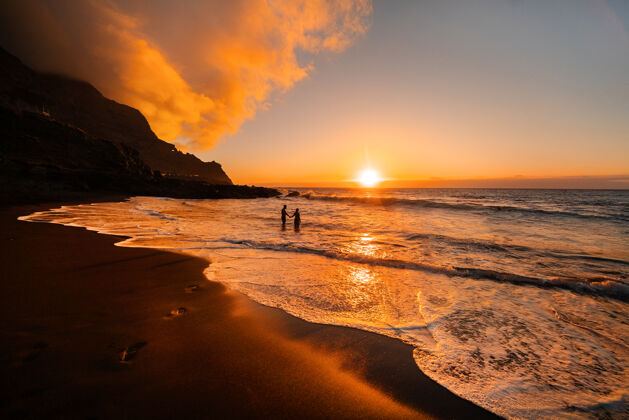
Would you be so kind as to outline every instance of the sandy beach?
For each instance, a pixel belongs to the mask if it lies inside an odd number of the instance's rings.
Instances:
[[[494,415],[460,398],[426,377],[414,364],[411,347],[396,340],[354,329],[309,323],[272,308],[265,307],[204,278],[205,261],[172,253],[112,246],[120,238],[96,234],[80,228],[17,221],[16,217],[59,204],[54,203],[1,209],[2,233],[1,331],[2,354],[0,412],[3,418],[102,418],[175,417],[192,418],[215,417],[452,418],[488,418]]]

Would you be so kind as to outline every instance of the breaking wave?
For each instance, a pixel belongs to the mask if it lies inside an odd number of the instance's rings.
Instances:
[[[553,216],[558,216],[591,219],[599,219],[617,221],[629,221],[629,215],[624,212],[620,213],[604,214],[596,214],[556,210],[543,209],[511,205],[487,204],[470,202],[460,203],[447,202],[430,199],[413,198],[387,197],[344,196],[323,194],[319,194],[311,192],[307,192],[300,196],[306,199],[313,200],[333,201],[380,206],[410,206],[418,208],[459,210],[464,211],[509,212],[514,212]]]
[[[290,244],[260,242],[249,240],[235,240],[222,237],[221,241],[257,249],[312,254],[340,260],[369,265],[421,271],[452,276],[464,277],[472,279],[480,279],[511,283],[518,285],[527,285],[545,288],[559,288],[568,290],[581,294],[596,296],[603,296],[616,299],[625,302],[629,302],[629,285],[619,281],[597,278],[545,278],[525,276],[514,273],[503,272],[473,267],[440,266],[394,259],[385,259],[356,254],[341,253],[329,250],[312,248]]]

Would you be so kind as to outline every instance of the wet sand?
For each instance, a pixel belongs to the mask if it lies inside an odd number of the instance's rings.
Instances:
[[[174,418],[240,417],[307,418],[496,418],[492,414],[460,398],[422,374],[413,361],[411,347],[391,338],[353,329],[309,323],[278,310],[259,305],[217,283],[207,281],[202,273],[208,262],[174,253],[112,246],[122,238],[57,225],[19,222],[16,217],[59,205],[52,203],[40,206],[24,206],[0,209],[0,297],[0,418]]]

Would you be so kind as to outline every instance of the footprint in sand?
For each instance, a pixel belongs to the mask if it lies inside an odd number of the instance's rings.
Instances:
[[[29,349],[21,352],[21,359],[22,363],[30,362],[34,360],[39,357],[44,350],[48,347],[47,343],[42,341],[38,341],[32,345]]]
[[[166,315],[162,318],[167,319],[171,319],[184,315],[187,311],[185,307],[179,307],[179,308],[171,310],[169,314]]]
[[[197,285],[189,285],[189,286],[185,288],[186,293],[192,293],[196,292],[200,290],[200,287]]]
[[[147,344],[147,342],[138,342],[128,347],[124,348],[120,354],[119,359],[120,363],[130,363],[136,357],[139,350]]]

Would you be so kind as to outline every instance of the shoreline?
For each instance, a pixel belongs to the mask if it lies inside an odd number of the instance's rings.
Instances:
[[[151,248],[125,248],[112,246],[121,238],[59,225],[19,222],[16,217],[70,202],[0,208],[2,232],[2,329],[2,390],[0,410],[4,417],[188,417],[215,416],[380,418],[499,418],[493,414],[457,396],[423,374],[413,360],[411,346],[394,339],[353,328],[310,323],[277,309],[261,305],[202,276],[208,261]],[[120,200],[119,196],[81,202]],[[125,361],[119,361],[126,348]]]

